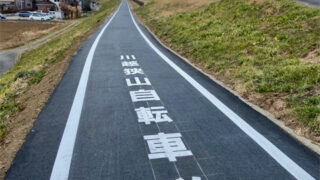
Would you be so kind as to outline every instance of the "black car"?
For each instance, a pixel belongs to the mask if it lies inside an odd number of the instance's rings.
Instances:
[[[6,19],[6,16],[0,13],[0,19]]]
[[[28,17],[33,14],[31,13],[33,12],[25,11],[21,11],[20,13],[19,11],[19,16],[22,17]]]

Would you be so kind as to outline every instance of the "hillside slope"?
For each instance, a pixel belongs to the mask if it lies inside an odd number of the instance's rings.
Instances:
[[[133,5],[134,10],[140,19],[162,40],[169,46],[188,58],[205,71],[210,73],[251,102],[274,114],[276,118],[281,119],[298,133],[310,137],[315,141],[320,142],[320,46],[320,9],[303,6],[292,0],[236,0],[226,0],[209,4],[205,2],[197,6],[191,6],[178,0],[167,2],[156,0],[147,0],[144,6]]]

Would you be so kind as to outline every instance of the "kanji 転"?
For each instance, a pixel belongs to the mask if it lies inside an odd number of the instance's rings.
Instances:
[[[168,115],[168,111],[162,106],[158,106],[160,107],[153,107],[149,108],[141,107],[134,110],[136,111],[138,118],[138,122],[142,122],[146,124],[150,124],[152,122],[158,123],[163,122],[172,122],[172,120]]]

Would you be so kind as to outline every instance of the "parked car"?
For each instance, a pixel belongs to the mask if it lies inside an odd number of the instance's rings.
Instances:
[[[19,11],[19,16],[22,17],[28,17],[32,15],[32,12],[28,11],[21,11],[20,13]]]
[[[48,16],[52,19],[56,18],[55,11],[49,11]]]
[[[49,13],[41,13],[41,14],[45,19],[46,20],[51,20],[51,17],[47,14]]]
[[[29,20],[39,20],[43,21],[50,20],[50,17],[47,15],[43,13],[33,13],[30,17],[29,15]]]
[[[0,19],[6,19],[6,16],[1,13],[0,14]]]

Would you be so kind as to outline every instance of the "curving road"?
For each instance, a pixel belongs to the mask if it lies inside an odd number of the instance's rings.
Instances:
[[[82,46],[72,60],[67,71],[33,126],[6,176],[7,180],[27,179],[76,180],[82,179],[95,180],[103,179],[118,180],[167,180],[242,179],[320,179],[320,161],[319,157],[297,142],[269,120],[204,75],[164,48],[134,19],[125,0],[124,0],[116,11]]]

